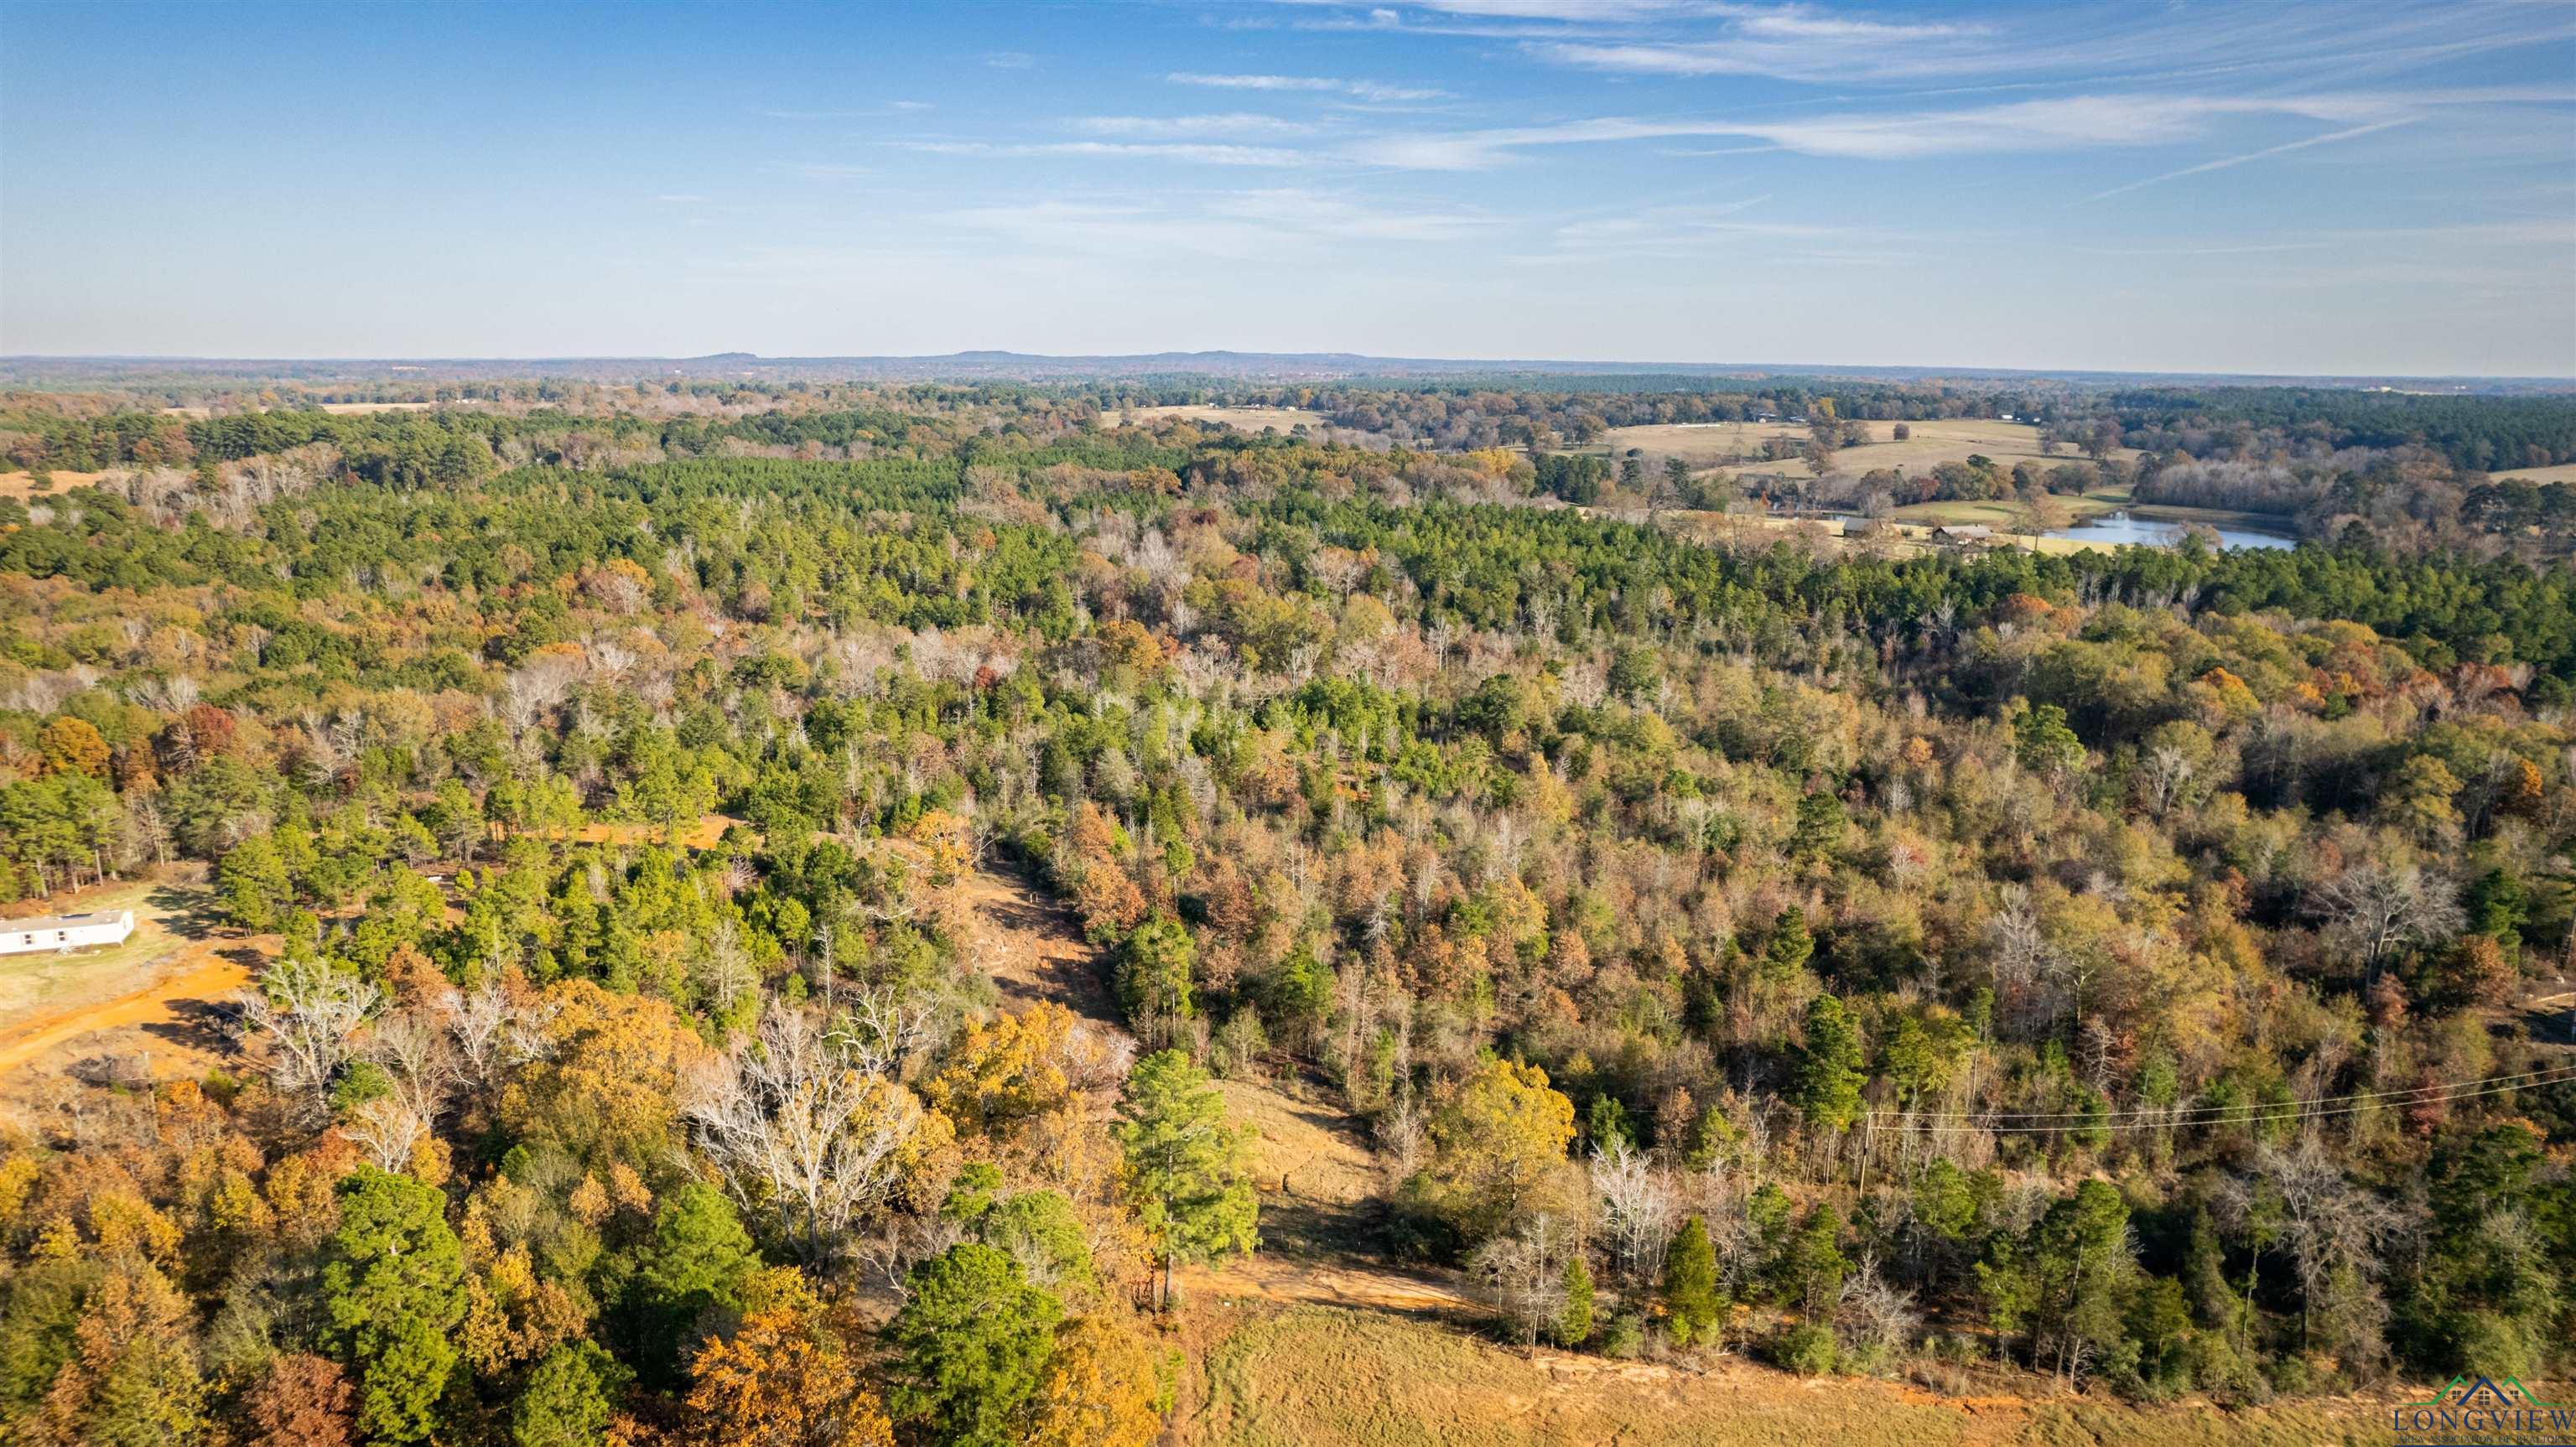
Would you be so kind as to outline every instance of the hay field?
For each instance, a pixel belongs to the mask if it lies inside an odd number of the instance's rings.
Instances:
[[[1284,434],[1303,424],[1320,433],[1329,424],[1324,415],[1308,409],[1246,406],[1174,405],[1128,409],[1124,415],[1128,424],[1143,424],[1163,419],[1180,419],[1202,424],[1223,424],[1254,435],[1273,428]]]
[[[2497,469],[2490,475],[2499,479],[2509,479],[2539,483],[2576,483],[2576,463],[2546,467]]]
[[[26,499],[31,497],[58,495],[98,483],[110,475],[104,472],[77,472],[57,469],[51,472],[52,486],[48,493],[40,494],[35,491],[33,474],[27,471],[0,472],[0,498]]]
[[[2081,453],[2067,448],[2051,459],[2040,454],[2038,429],[2027,424],[1986,419],[1955,419],[1907,423],[1912,435],[1902,444],[1891,439],[1895,422],[1864,422],[1873,440],[1869,445],[1841,449],[1836,464],[1845,475],[1892,467],[1911,474],[1975,455],[1988,456],[2007,470],[2022,460],[2045,465],[2085,461]],[[1678,456],[1696,467],[1709,467],[1739,452],[1757,456],[1766,437],[1787,435],[1804,441],[1807,429],[1783,424],[1725,423],[1704,426],[1660,425],[1613,428],[1603,436],[1607,449],[1613,457],[1635,447],[1651,458]],[[1744,463],[1745,470],[1805,477],[1809,470],[1803,461]],[[2139,455],[2132,449],[2121,449],[2116,455],[2132,461]]]
[[[1446,1325],[1390,1314],[1311,1305],[1253,1313],[1205,1351],[1174,1436],[1207,1447],[1540,1447],[1544,1444],[1654,1443],[1666,1447],[1787,1447],[1828,1440],[1854,1447],[2094,1447],[2113,1442],[2149,1447],[2215,1447],[2222,1443],[2356,1447],[2390,1438],[2378,1401],[2307,1402],[2224,1413],[2196,1403],[2137,1408],[2095,1397],[1948,1396],[1907,1384],[1855,1378],[1800,1378],[1726,1358],[1698,1369],[1544,1350],[1526,1354]]]
[[[448,403],[415,401],[411,402],[366,402],[318,404],[321,411],[329,414],[342,415],[393,412],[428,411],[443,406],[474,406],[472,399]],[[202,405],[163,407],[161,415],[197,420],[212,417],[213,408]]]

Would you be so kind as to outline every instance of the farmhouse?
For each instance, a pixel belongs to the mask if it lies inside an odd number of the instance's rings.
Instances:
[[[1934,528],[1928,535],[1933,542],[1960,545],[1981,545],[1993,541],[1994,535],[1992,528],[1981,525],[1949,525]]]
[[[127,910],[0,921],[0,956],[48,951],[68,953],[73,950],[97,946],[112,946],[126,941],[134,927],[133,911]]]

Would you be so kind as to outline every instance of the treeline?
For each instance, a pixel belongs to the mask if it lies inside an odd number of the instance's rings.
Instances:
[[[2435,396],[2323,388],[2207,387],[2112,392],[2106,401],[2124,424],[2127,445],[2153,451],[2183,450],[2197,457],[2246,455],[2259,450],[2425,447],[2440,454],[2461,470],[2507,474],[2519,467],[2547,467],[2576,460],[2576,397]]]

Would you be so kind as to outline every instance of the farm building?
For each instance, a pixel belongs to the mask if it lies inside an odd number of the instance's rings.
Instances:
[[[134,927],[133,911],[127,910],[0,921],[0,956],[48,951],[67,952],[78,949],[120,944],[130,936]]]
[[[1982,545],[1994,540],[1993,528],[1981,525],[1952,525],[1933,528],[1928,537],[1934,542],[1958,545]]]

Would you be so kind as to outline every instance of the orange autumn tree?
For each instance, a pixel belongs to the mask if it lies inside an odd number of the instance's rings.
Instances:
[[[701,1349],[692,1365],[692,1385],[684,1403],[689,1419],[680,1441],[731,1447],[892,1447],[893,1430],[876,1394],[863,1388],[843,1336],[830,1319],[830,1312],[794,1268],[776,1268],[755,1274],[745,1286],[746,1311],[739,1330]]]

